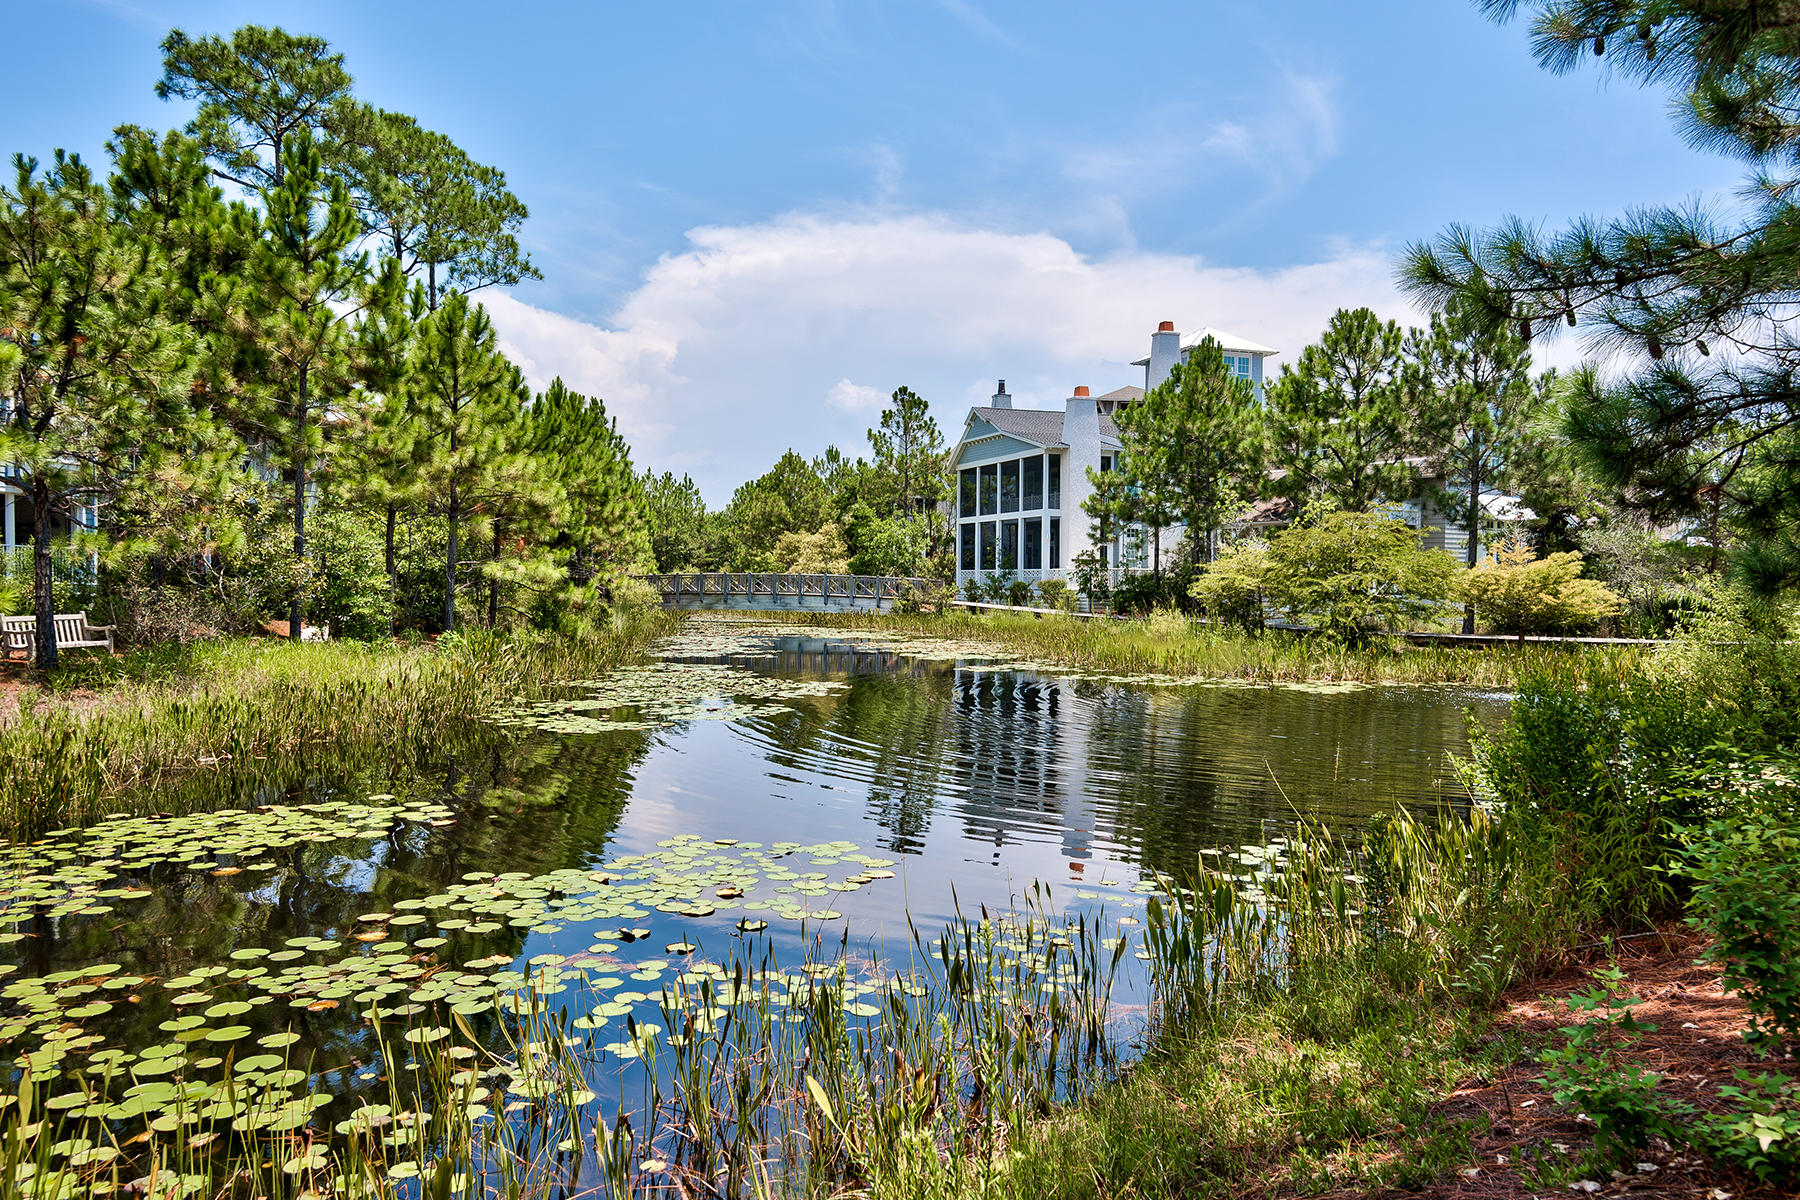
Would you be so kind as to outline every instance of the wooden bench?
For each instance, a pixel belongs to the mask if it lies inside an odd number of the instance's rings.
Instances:
[[[65,649],[102,648],[113,653],[115,626],[91,626],[85,612],[69,614],[57,614],[53,616],[56,644],[59,651]],[[36,642],[36,623],[34,615],[0,617],[0,637],[3,641],[5,655],[10,658],[15,652],[21,652],[28,660],[35,658]]]

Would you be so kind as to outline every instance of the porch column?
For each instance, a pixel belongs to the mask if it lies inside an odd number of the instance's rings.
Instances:
[[[16,534],[15,495],[8,491],[4,497],[4,549],[13,550],[17,544]]]

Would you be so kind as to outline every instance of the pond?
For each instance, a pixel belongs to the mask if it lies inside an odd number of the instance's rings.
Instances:
[[[121,819],[0,850],[0,1044],[36,1077],[80,1081],[53,1104],[110,1120],[149,1119],[179,1098],[171,1078],[234,1078],[270,1104],[257,1119],[269,1130],[346,1121],[386,1068],[366,1014],[427,1023],[458,1013],[477,1037],[497,1037],[493,1009],[526,985],[603,1051],[612,1082],[635,1051],[620,1022],[654,1015],[658,991],[750,948],[794,963],[823,940],[871,961],[962,912],[1005,909],[1038,882],[1055,912],[1130,911],[1158,875],[1188,870],[1202,851],[1263,847],[1301,816],[1348,828],[1393,805],[1433,806],[1461,798],[1451,758],[1466,749],[1466,713],[1497,717],[1506,697],[1444,688],[1240,686],[1073,674],[959,643],[698,619],[662,648],[660,660],[573,688],[562,700],[501,710],[496,735],[448,738],[440,753],[383,775],[308,767],[302,776],[231,783],[235,807],[196,815]],[[165,1124],[244,1116],[244,1093],[194,1092],[199,1114]],[[853,990],[849,1011],[873,1014]]]

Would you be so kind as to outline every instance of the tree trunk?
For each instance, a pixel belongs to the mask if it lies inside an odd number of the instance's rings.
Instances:
[[[51,670],[57,665],[57,654],[52,587],[53,571],[50,536],[50,497],[48,485],[41,480],[33,479],[34,518],[33,590],[36,643],[35,658],[39,670]]]
[[[384,549],[384,562],[389,584],[389,610],[388,631],[390,638],[396,635],[397,627],[397,614],[398,596],[397,567],[395,547],[397,505],[390,501],[386,506],[386,515]]]
[[[490,581],[488,601],[487,625],[491,630],[497,626],[499,581],[497,573],[490,576]],[[497,517],[494,522],[493,539],[493,558],[496,572],[501,555],[501,549],[503,534],[502,523]]]
[[[447,523],[448,529],[445,583],[444,631],[449,632],[455,629],[455,603],[459,524],[457,516],[453,507],[447,514]]]
[[[1160,558],[1160,542],[1161,526],[1152,528],[1152,544],[1153,574],[1160,581],[1161,577]]]
[[[1466,564],[1471,570],[1479,560],[1480,491],[1479,440],[1475,439],[1471,448],[1469,475],[1469,506],[1467,522]],[[1462,632],[1466,635],[1473,635],[1475,631],[1475,612],[1473,601],[1466,601],[1463,615]]]
[[[306,542],[305,537],[306,461],[307,456],[305,446],[308,413],[307,374],[302,370],[299,382],[299,403],[294,471],[293,518],[296,575],[290,606],[289,641],[301,641],[304,603]]]

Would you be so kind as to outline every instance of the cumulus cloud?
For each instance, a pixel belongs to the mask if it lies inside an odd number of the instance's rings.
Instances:
[[[504,293],[486,299],[507,350],[539,386],[559,374],[571,388],[605,398],[643,465],[691,473],[711,503],[722,503],[738,483],[761,472],[786,448],[817,455],[829,443],[860,450],[871,415],[894,387],[905,384],[929,399],[948,437],[960,430],[967,406],[984,402],[1002,376],[1020,406],[1059,406],[1076,384],[1102,391],[1142,379],[1130,361],[1147,353],[1149,332],[1164,318],[1187,330],[1210,324],[1277,347],[1289,361],[1340,306],[1365,304],[1404,321],[1415,316],[1394,288],[1391,258],[1380,246],[1343,246],[1320,261],[1267,271],[1215,264],[1190,256],[1127,250],[1095,257],[1048,233],[1002,232],[935,215],[874,214],[836,218],[799,214],[763,223],[691,230],[688,249],[657,260],[619,309],[601,324],[547,312]]]
[[[848,379],[841,379],[827,391],[826,402],[831,407],[853,413],[879,412],[889,399],[889,395],[878,388],[856,384]]]

